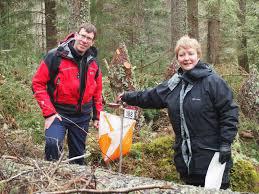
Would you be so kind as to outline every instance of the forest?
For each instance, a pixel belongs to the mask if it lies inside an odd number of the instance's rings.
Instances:
[[[58,171],[60,163],[45,168],[41,162],[44,158],[44,119],[31,90],[32,78],[42,59],[49,50],[56,47],[70,32],[75,32],[83,22],[90,22],[97,27],[97,38],[94,45],[98,48],[98,60],[103,76],[103,97],[105,102],[104,110],[118,115],[117,111],[107,105],[113,102],[118,94],[124,91],[145,89],[153,87],[172,76],[178,67],[176,61],[174,51],[177,40],[184,35],[196,38],[202,45],[202,60],[210,64],[213,68],[229,85],[233,91],[235,101],[239,107],[239,115],[238,134],[232,146],[232,152],[234,165],[231,171],[231,190],[238,192],[259,192],[259,0],[253,0],[76,0],[0,0],[0,144],[2,148],[0,152],[0,193],[24,193],[57,192],[63,189],[70,193],[74,189],[87,188],[95,188],[90,183],[92,179],[78,177],[70,172],[62,173]],[[148,109],[139,111],[139,117],[133,136],[133,143],[130,153],[123,159],[122,173],[142,177],[147,177],[182,184],[178,174],[172,161],[174,136],[166,110],[158,110]],[[98,131],[91,126],[88,132],[86,162],[92,169],[97,167],[117,171],[118,160],[107,166],[103,161],[98,145]],[[6,166],[10,161],[19,164],[28,165],[38,170],[39,174],[30,174],[32,170],[24,169],[18,169]],[[60,179],[69,180],[64,186],[56,180]],[[131,71],[126,73],[124,66]],[[87,181],[89,187],[84,186]],[[123,64],[120,59],[126,60]]]

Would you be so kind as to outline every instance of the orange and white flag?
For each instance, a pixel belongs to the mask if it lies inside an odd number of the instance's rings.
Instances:
[[[114,160],[120,157],[120,148],[121,128],[121,124],[122,118],[119,116],[115,115],[105,112],[101,111],[100,115],[99,128],[99,145],[102,152],[102,155],[105,162],[110,162],[110,160]],[[133,132],[136,122],[135,120],[126,118],[123,118],[123,128],[122,149],[122,154],[125,155],[129,152],[132,144],[132,138]]]

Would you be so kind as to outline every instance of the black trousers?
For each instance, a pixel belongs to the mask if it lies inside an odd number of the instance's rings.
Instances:
[[[187,175],[182,175],[181,173],[180,177],[186,184],[195,186],[199,186],[204,187],[205,183],[205,179],[206,175],[195,174]],[[220,189],[224,189],[225,190],[229,188],[230,184],[229,182],[227,183],[222,183]]]

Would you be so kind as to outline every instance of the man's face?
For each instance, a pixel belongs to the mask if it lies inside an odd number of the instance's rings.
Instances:
[[[195,67],[199,60],[197,52],[194,48],[180,48],[179,52],[178,53],[177,59],[182,69],[186,71],[193,69]]]
[[[94,33],[92,32],[88,33],[88,31],[87,33],[83,27],[79,32],[75,34],[75,42],[74,47],[77,52],[82,55],[94,44]]]

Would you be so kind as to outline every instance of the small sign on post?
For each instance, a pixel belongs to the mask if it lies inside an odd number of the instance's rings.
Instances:
[[[131,106],[126,106],[124,109],[124,118],[133,119],[137,118],[136,117],[136,115],[137,107]]]

